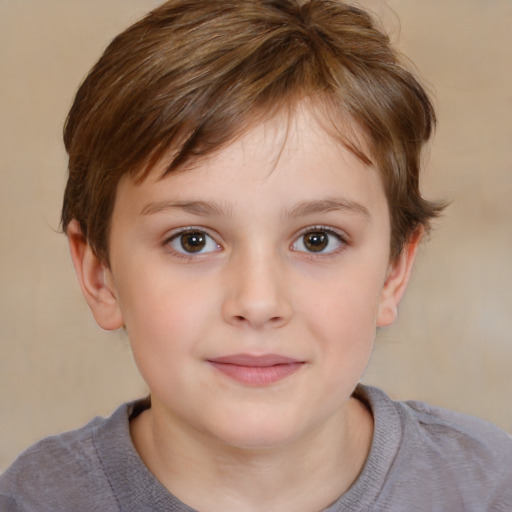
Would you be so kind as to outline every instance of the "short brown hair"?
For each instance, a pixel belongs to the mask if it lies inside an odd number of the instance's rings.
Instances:
[[[256,116],[270,116],[284,106],[292,108],[300,98],[308,98],[324,106],[345,142],[359,157],[375,166],[381,174],[390,209],[392,258],[398,255],[403,245],[421,225],[428,230],[430,219],[438,214],[443,206],[423,199],[418,188],[421,149],[432,133],[435,122],[434,110],[425,90],[401,62],[388,37],[379,30],[366,12],[337,0],[169,0],[115,38],[79,88],[65,125],[64,139],[69,158],[69,176],[65,192],[62,213],[63,229],[73,218],[79,222],[82,232],[98,256],[108,264],[109,227],[118,181],[128,172],[137,179],[143,179],[165,152],[172,148],[175,154],[166,171],[170,172],[192,159],[217,150],[240,134]],[[348,119],[358,126],[365,139],[366,152],[343,132],[342,119]]]

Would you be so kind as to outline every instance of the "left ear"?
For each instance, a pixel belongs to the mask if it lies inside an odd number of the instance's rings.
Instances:
[[[398,313],[398,306],[408,284],[418,247],[423,235],[423,229],[419,228],[407,244],[405,244],[400,253],[393,263],[390,264],[387,275],[381,294],[377,317],[377,326],[382,327],[389,326],[396,320]]]

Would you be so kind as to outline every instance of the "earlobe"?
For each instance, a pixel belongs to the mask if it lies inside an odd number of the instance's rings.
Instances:
[[[114,330],[122,327],[124,323],[112,278],[111,271],[96,255],[84,237],[77,221],[73,219],[67,227],[66,231],[72,259],[82,292],[99,326],[107,330]]]
[[[398,315],[398,306],[404,294],[408,284],[413,266],[417,250],[423,234],[423,229],[418,229],[416,233],[404,247],[398,257],[390,266],[381,294],[377,317],[377,327],[383,327],[391,325],[396,319]]]

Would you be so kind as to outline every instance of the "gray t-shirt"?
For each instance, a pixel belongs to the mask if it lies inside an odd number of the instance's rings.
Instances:
[[[359,385],[355,395],[369,406],[374,416],[375,428],[370,454],[360,475],[350,489],[324,512],[430,512],[487,511],[512,512],[512,437],[485,421],[429,406],[419,402],[394,402],[379,389]],[[129,431],[129,418],[147,407],[148,403],[137,402],[121,406],[110,418],[96,418],[80,429],[45,439],[25,451],[0,478],[0,512],[49,512],[112,511],[135,512],[154,511],[193,512],[191,508],[181,502],[164,488],[145,466],[133,446]]]

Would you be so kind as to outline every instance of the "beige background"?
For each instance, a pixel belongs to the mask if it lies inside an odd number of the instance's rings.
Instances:
[[[394,398],[416,398],[486,418],[512,432],[512,85],[512,2],[508,0],[367,0],[383,17],[392,37],[415,62],[437,97],[440,125],[423,183],[429,197],[454,200],[419,258],[413,282],[401,308],[398,325],[381,333],[366,381],[384,387]],[[0,411],[0,469],[5,468],[19,451],[44,435],[79,426],[96,414],[107,414],[121,402],[144,394],[146,388],[138,377],[122,333],[106,334],[96,327],[80,294],[68,256],[65,238],[57,233],[60,202],[65,178],[66,160],[61,141],[62,124],[77,86],[108,41],[123,28],[159,2],[155,0],[0,0]]]

